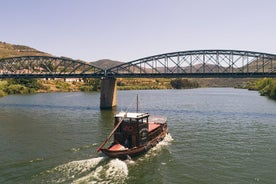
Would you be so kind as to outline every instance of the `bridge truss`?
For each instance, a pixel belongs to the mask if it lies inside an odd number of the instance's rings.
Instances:
[[[180,77],[194,78],[201,77],[209,77],[216,78],[216,77],[239,78],[276,77],[276,55],[258,52],[231,50],[197,50],[193,51],[186,51],[169,53],[152,56],[121,64],[108,69],[102,69],[90,63],[78,60],[62,57],[36,56],[28,56],[5,58],[0,59],[0,78],[95,78],[106,77],[119,78],[142,77],[169,77],[173,78]]]
[[[110,77],[188,77],[192,78],[201,77],[229,77],[233,78],[258,77],[276,77],[276,55],[271,54],[247,51],[229,50],[197,50],[191,51],[175,52],[152,56],[125,63],[107,70],[106,74]]]
[[[0,60],[0,78],[95,78],[103,76],[103,70],[89,63],[78,60],[74,60],[69,58],[61,57],[37,56],[21,56],[23,57],[18,57],[4,58]]]

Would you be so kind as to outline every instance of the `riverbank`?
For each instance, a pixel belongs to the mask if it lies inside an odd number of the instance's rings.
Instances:
[[[276,79],[269,78],[265,78],[263,79],[257,80],[253,82],[248,85],[247,89],[251,90],[255,90],[259,91],[260,95],[269,97],[270,98],[276,100]]]
[[[186,89],[202,87],[230,87],[247,89],[252,90],[257,90],[263,96],[267,96],[272,99],[276,99],[276,80],[268,78],[260,79],[195,79],[187,79],[179,78],[175,79],[163,78],[131,78],[127,79],[123,78],[119,78],[117,81],[117,90],[137,90],[160,89]],[[13,94],[24,94],[37,93],[60,92],[75,92],[82,91],[87,92],[100,91],[100,79],[86,79],[83,81],[79,81],[67,82],[62,79],[51,80],[29,79],[8,79],[0,81],[0,97]]]
[[[100,91],[100,79],[86,79],[83,81],[79,81],[67,82],[61,79],[51,80],[29,79],[9,79],[0,81],[0,97],[13,94],[27,94],[36,93],[59,92],[76,92],[80,91],[87,92]],[[196,81],[185,79],[162,79],[164,78],[150,79],[146,78],[140,79],[133,78],[129,79],[117,79],[117,90],[136,90],[159,89],[182,89],[193,88],[200,87]]]
[[[99,89],[100,81],[97,80],[99,79],[93,79],[88,81],[82,82],[66,82],[62,80],[49,80],[29,79],[6,79],[8,80],[4,80],[0,81],[0,97],[7,96],[5,95],[20,94],[25,94],[40,93],[61,92],[69,92],[88,91],[96,91]]]

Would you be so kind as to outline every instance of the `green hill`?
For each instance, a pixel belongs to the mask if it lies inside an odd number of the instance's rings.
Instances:
[[[51,56],[50,54],[40,51],[37,50],[27,46],[22,45],[18,45],[10,44],[5,42],[1,42],[0,40],[0,59],[3,58],[11,57],[24,56]]]

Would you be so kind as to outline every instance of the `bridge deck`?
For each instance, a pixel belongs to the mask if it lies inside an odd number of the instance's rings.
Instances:
[[[178,77],[197,78],[248,78],[271,77],[276,77],[276,55],[272,54],[248,51],[228,50],[197,50],[193,51],[186,51],[169,53],[152,56],[121,64],[111,68],[105,69],[95,66],[93,64],[78,60],[62,57],[36,56],[27,56],[7,58],[0,59],[0,78],[94,78],[109,77],[120,78],[141,77],[145,77],[149,78],[154,77],[163,77],[174,78]]]

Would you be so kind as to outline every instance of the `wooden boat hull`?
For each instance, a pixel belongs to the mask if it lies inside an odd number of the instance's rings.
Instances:
[[[157,136],[148,141],[146,144],[136,147],[127,149],[121,149],[115,150],[117,149],[112,149],[112,145],[108,148],[102,148],[101,151],[106,155],[109,157],[113,158],[126,159],[129,157],[131,157],[131,158],[142,154],[146,152],[156,145],[158,142],[162,141],[167,134],[168,134],[168,130],[166,125],[162,125],[160,128],[162,129],[161,133]],[[123,147],[122,144],[121,146]]]

